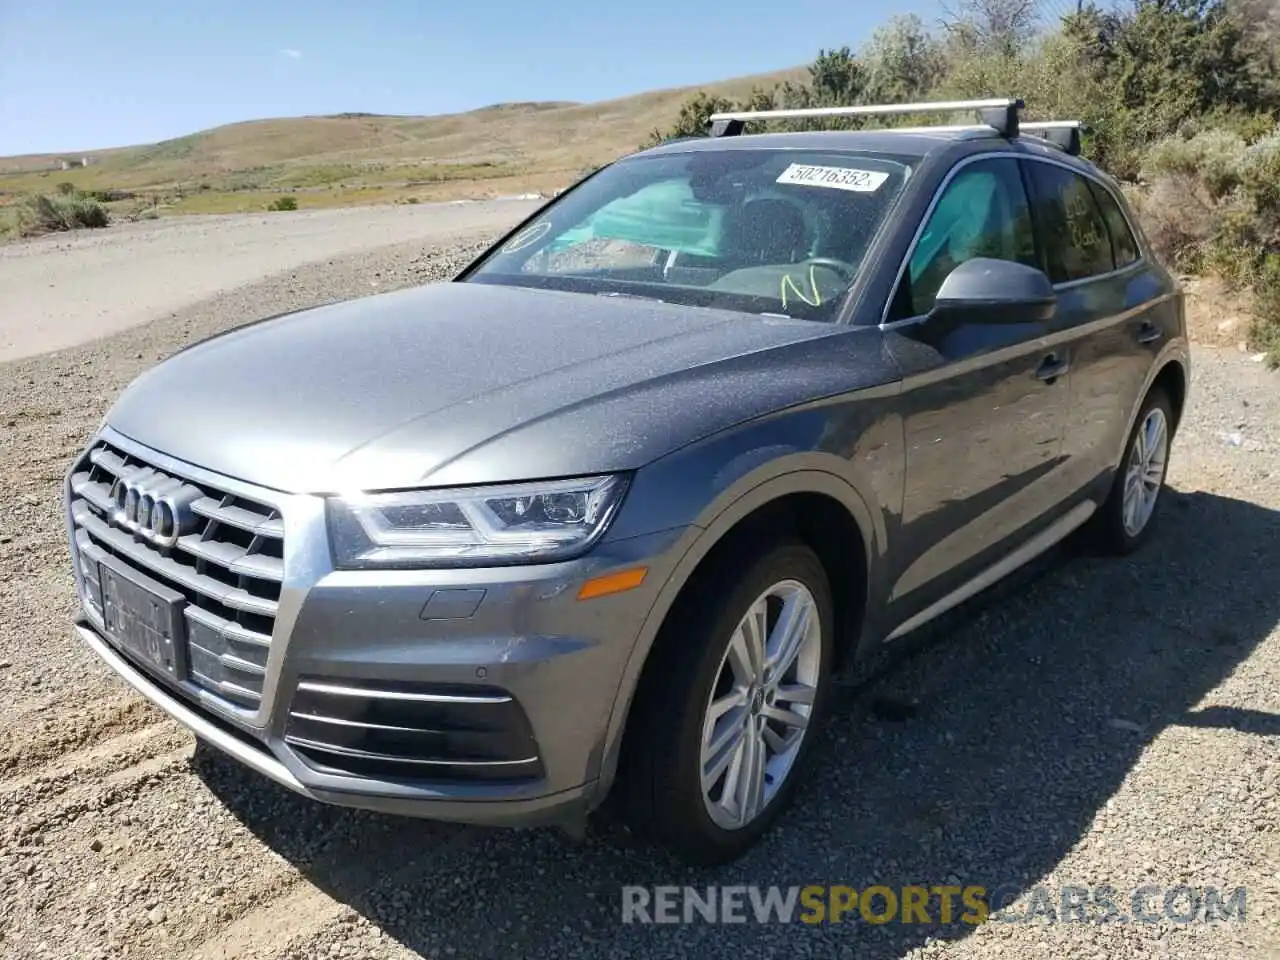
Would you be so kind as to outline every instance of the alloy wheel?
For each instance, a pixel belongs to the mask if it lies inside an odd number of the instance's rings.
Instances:
[[[1135,437],[1127,465],[1124,486],[1122,518],[1126,534],[1131,537],[1137,537],[1148,523],[1154,511],[1164,480],[1168,454],[1168,424],[1164,411],[1158,406],[1150,409]]]
[[[750,606],[732,634],[717,673],[703,716],[700,767],[704,805],[713,822],[724,830],[739,830],[751,824],[769,804],[792,771],[811,717],[822,670],[822,625],[817,602],[808,587],[796,580],[786,580],[769,587]]]

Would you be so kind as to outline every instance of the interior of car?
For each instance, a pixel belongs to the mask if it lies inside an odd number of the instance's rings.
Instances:
[[[765,151],[727,158],[723,154],[682,160],[669,174],[621,191],[559,227],[550,226],[542,243],[525,258],[520,271],[537,276],[584,279],[690,289],[765,302],[767,310],[814,318],[816,310],[828,315],[857,276],[860,264],[907,170],[899,163],[847,155],[818,157],[816,170],[857,171],[861,165],[884,173],[871,189],[845,189],[822,183],[786,182],[786,171],[795,166],[796,154]]]

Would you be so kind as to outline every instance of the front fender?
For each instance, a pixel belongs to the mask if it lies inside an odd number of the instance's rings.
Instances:
[[[629,496],[658,507],[658,516],[647,517],[651,524],[669,529],[684,526],[685,532],[671,550],[674,560],[636,638],[620,679],[600,752],[598,798],[602,799],[615,779],[623,732],[641,672],[666,616],[699,564],[732,528],[753,513],[778,498],[800,493],[824,495],[844,505],[862,533],[867,578],[868,620],[876,618],[877,599],[885,595],[887,532],[901,511],[903,447],[900,419],[859,403],[855,409],[868,414],[864,420],[845,403],[842,418],[827,404],[811,410],[828,424],[819,433],[823,441],[804,450],[774,434],[774,424],[758,424],[694,446],[640,471]],[[708,447],[721,447],[721,467],[709,473],[689,469],[691,457],[713,456]],[[641,524],[640,517],[627,517],[625,507],[611,536],[634,536]],[[706,483],[717,489],[698,511],[691,513],[690,501]],[[850,422],[832,425],[851,416],[860,422],[855,430]]]

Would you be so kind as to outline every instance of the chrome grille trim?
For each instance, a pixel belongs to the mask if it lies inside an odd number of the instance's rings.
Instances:
[[[194,557],[226,567],[232,573],[268,580],[278,583],[283,582],[283,559],[259,554],[251,554],[247,548],[225,543],[202,539],[200,535],[188,535],[178,539],[177,546]]]
[[[503,768],[509,768],[532,765],[538,762],[537,756],[512,760],[445,760],[398,756],[317,742],[305,738],[289,735],[285,739],[289,745],[347,757],[416,766],[438,767]]]
[[[315,714],[309,714],[296,711],[290,711],[290,717],[302,720],[324,724],[368,730],[375,730],[412,733],[418,732],[420,728],[352,720]]]
[[[265,667],[259,665],[236,656],[232,652],[218,653],[191,641],[189,647],[203,656],[215,660],[227,669],[254,676],[265,676]]]
[[[72,503],[73,520],[81,532],[85,533],[95,542],[136,565],[175,583],[179,588],[195,592],[235,610],[274,618],[277,608],[277,602],[254,596],[241,587],[233,587],[212,577],[197,572],[141,544],[127,534],[112,527],[79,503]]]
[[[258,515],[236,506],[224,506],[212,498],[202,498],[192,503],[192,510],[199,515],[236,527],[247,532],[260,534],[267,537],[282,538],[284,534],[283,521],[277,518],[261,519]]]
[[[504,695],[469,695],[432,693],[375,688],[351,687],[339,684],[309,681],[303,681],[298,684],[298,690],[348,697],[411,701],[431,703],[460,703],[499,704],[511,702],[511,697]]]
[[[189,607],[184,611],[187,619],[218,633],[229,642],[250,644],[266,648],[271,646],[271,635],[249,630],[234,622],[226,620],[206,610],[195,607]]]
[[[323,773],[346,777],[472,781],[540,777],[543,763],[527,716],[517,700],[502,688],[422,684],[411,680],[379,681],[338,677],[299,678],[287,715],[282,738],[302,762]]]
[[[68,517],[83,602],[90,619],[103,627],[101,588],[97,574],[97,560],[107,554],[187,596],[184,609],[188,670],[181,683],[191,694],[239,722],[252,724],[264,710],[264,695],[270,695],[271,656],[285,580],[285,521],[279,505],[289,499],[227,478],[225,484],[208,471],[184,465],[127,441],[107,428],[75,463],[67,479]],[[123,484],[130,482],[184,497],[184,522],[165,541],[117,527]]]

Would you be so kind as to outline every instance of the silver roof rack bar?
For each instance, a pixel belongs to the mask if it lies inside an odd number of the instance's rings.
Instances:
[[[1072,156],[1079,156],[1082,151],[1082,138],[1084,133],[1089,132],[1088,126],[1080,121],[1047,121],[1025,122],[1021,124],[1021,132],[1046,140]]]
[[[1025,121],[1021,123],[1021,129],[1029,131],[1044,131],[1064,129],[1083,129],[1087,126],[1081,121],[1075,120],[1065,120],[1063,121]]]
[[[989,126],[1002,136],[1017,136],[1019,111],[1026,105],[1020,98],[994,98],[979,100],[921,102],[914,103],[825,107],[716,113],[711,116],[711,135],[715,137],[741,135],[747,121],[760,120],[808,119],[848,116],[888,116],[972,110],[979,111],[983,125]]]

